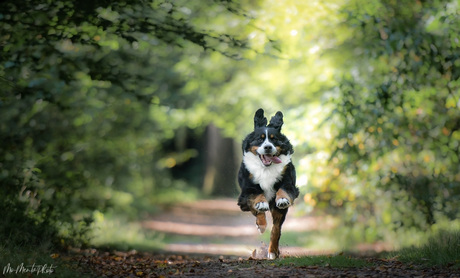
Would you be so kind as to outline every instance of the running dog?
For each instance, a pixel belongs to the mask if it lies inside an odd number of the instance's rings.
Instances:
[[[288,209],[299,195],[299,191],[296,185],[296,175],[295,168],[291,160],[291,156],[294,152],[293,148],[287,137],[281,133],[281,128],[283,124],[283,114],[279,111],[273,116],[268,124],[262,108],[256,111],[254,118],[254,131],[247,135],[242,144],[243,154],[243,160],[239,169],[238,180],[241,189],[241,193],[238,199],[238,204],[242,211],[250,211],[256,218],[256,224],[260,234],[265,231],[267,224],[265,212],[270,210],[273,220],[273,226],[271,231],[270,242],[267,255],[269,259],[273,259],[278,258],[280,254],[279,247],[279,240],[281,236],[281,228],[286,216]]]

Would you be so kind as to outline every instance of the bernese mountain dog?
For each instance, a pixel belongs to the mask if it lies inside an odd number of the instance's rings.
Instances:
[[[296,185],[296,175],[295,168],[291,160],[291,156],[294,152],[293,148],[287,137],[281,133],[281,128],[283,124],[283,114],[279,111],[272,117],[268,125],[263,108],[256,111],[254,118],[254,131],[247,135],[242,144],[243,154],[243,160],[239,169],[238,180],[241,189],[241,193],[238,199],[238,204],[242,211],[250,211],[256,218],[256,224],[260,234],[265,231],[267,224],[265,212],[270,210],[273,220],[273,226],[271,231],[270,242],[267,255],[269,259],[273,259],[278,258],[280,254],[279,247],[279,240],[281,236],[281,228],[289,208],[293,203],[295,198],[299,196],[299,191]]]

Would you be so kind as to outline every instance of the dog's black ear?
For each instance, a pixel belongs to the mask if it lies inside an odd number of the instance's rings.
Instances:
[[[268,127],[272,127],[278,130],[281,130],[282,125],[284,124],[283,119],[283,115],[281,111],[278,111],[271,119],[269,124]]]
[[[267,123],[267,120],[265,116],[264,118],[264,110],[261,108],[257,110],[254,117],[254,129],[261,127],[266,127]]]

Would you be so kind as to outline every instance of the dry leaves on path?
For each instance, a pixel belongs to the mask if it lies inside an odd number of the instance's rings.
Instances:
[[[194,256],[188,255],[165,255],[131,252],[100,252],[94,249],[63,256],[71,257],[72,261],[78,261],[79,269],[93,276],[100,277],[379,277],[460,277],[460,270],[447,268],[420,268],[410,265],[406,265],[396,260],[385,260],[372,258],[368,259],[372,266],[356,268],[334,268],[327,266],[278,266],[277,261],[259,260],[248,258],[198,255]]]

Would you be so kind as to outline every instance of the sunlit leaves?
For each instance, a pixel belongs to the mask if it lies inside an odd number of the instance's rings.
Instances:
[[[28,2],[21,6],[12,0],[0,6],[1,44],[0,82],[1,130],[3,144],[0,177],[13,185],[7,196],[15,196],[24,180],[30,185],[28,190],[56,203],[56,208],[103,208],[109,198],[127,207],[136,198],[151,194],[159,186],[170,186],[180,182],[169,179],[167,171],[197,155],[196,151],[164,152],[161,145],[174,139],[179,128],[202,131],[211,120],[227,135],[239,139],[252,127],[250,119],[256,109],[263,107],[269,115],[279,110],[285,113],[286,123],[283,130],[295,146],[294,158],[306,210],[315,207],[344,209],[347,223],[366,223],[371,226],[363,233],[370,241],[384,237],[375,227],[383,223],[391,228],[407,226],[424,227],[444,212],[451,218],[458,217],[455,208],[459,193],[459,136],[460,74],[458,1],[349,1],[223,1],[158,1],[146,2],[66,1]],[[44,209],[44,215],[52,215],[53,211]],[[90,186],[93,191],[79,190]]]
[[[455,180],[455,174],[458,170],[458,148],[451,136],[452,129],[457,130],[459,114],[457,107],[457,97],[459,72],[451,67],[458,55],[450,42],[450,34],[455,28],[434,26],[433,19],[444,13],[441,3],[431,5],[418,3],[402,8],[389,1],[376,1],[380,3],[372,7],[364,5],[344,5],[348,18],[347,24],[353,36],[342,45],[342,50],[348,49],[348,55],[355,60],[344,61],[338,69],[343,71],[340,81],[340,96],[332,101],[337,107],[333,111],[334,119],[339,122],[330,126],[339,128],[338,136],[331,143],[330,178],[336,176],[336,157],[341,173],[326,186],[335,191],[335,195],[340,196],[342,189],[336,189],[336,182],[344,188],[358,187],[360,195],[355,202],[344,205],[361,209],[361,214],[370,210],[366,217],[380,219],[378,214],[372,215],[373,210],[384,210],[383,222],[393,224],[395,229],[411,227],[426,228],[434,222],[434,214],[448,211],[443,209],[454,206],[459,185]],[[357,224],[354,212],[348,216],[351,222]],[[415,210],[419,213],[411,213],[412,220],[403,215]],[[391,207],[400,212],[391,214],[387,210]],[[458,15],[448,19],[458,23]],[[323,193],[318,193],[318,199],[322,198]],[[370,223],[377,226],[379,221]],[[382,196],[382,190],[387,192]]]

